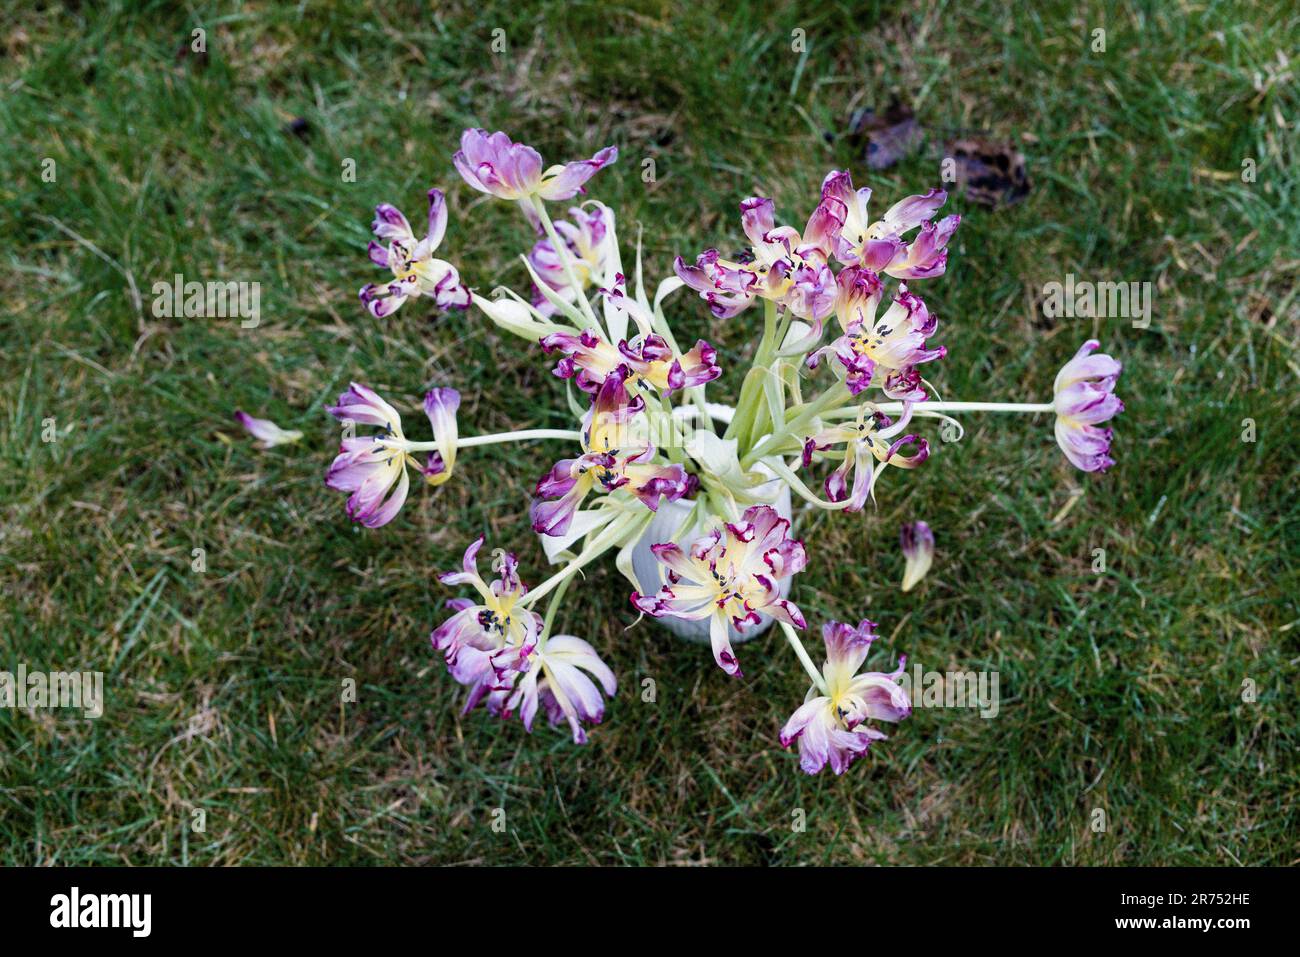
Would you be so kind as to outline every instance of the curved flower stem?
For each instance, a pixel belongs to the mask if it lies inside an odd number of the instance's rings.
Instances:
[[[785,622],[778,622],[783,630],[790,645],[807,673],[815,685],[823,695],[827,695],[828,691],[823,677],[814,664],[797,633],[792,626]]]
[[[757,459],[774,454],[783,446],[781,441],[794,434],[813,417],[820,415],[832,418],[857,414],[857,405],[840,408],[825,408],[833,403],[826,401],[829,391],[807,406],[781,429],[769,436],[741,461],[742,467],[747,468]],[[1046,413],[1055,411],[1055,403],[1019,403],[940,401],[926,401],[913,405],[917,414],[960,412]],[[902,413],[906,404],[902,402],[874,403],[878,409],[885,414],[896,415]]]
[[[579,432],[571,430],[547,429],[526,430],[461,437],[455,442],[457,449],[486,445],[538,439],[552,439],[578,441],[581,437]],[[403,450],[408,452],[433,451],[439,448],[437,441],[427,442],[405,442],[402,446]],[[396,445],[392,440],[384,440],[386,445]]]
[[[793,491],[810,504],[823,509],[832,510],[843,510],[853,503],[848,497],[838,502],[832,502],[818,497],[792,470],[775,456],[765,460],[765,464],[777,475],[787,483]]]
[[[500,433],[458,438],[457,443],[458,448],[495,444],[503,442],[520,441],[539,439],[553,439],[579,441],[582,435],[576,430],[544,429],[533,429],[506,433]]]
[[[781,352],[793,315],[788,307],[778,307],[768,300],[765,311],[765,333],[753,368],[760,373],[757,383],[758,395],[752,400],[754,408],[746,423],[747,429],[739,447],[743,455],[750,452],[766,428],[777,429],[785,408],[784,395],[785,384],[779,373],[779,363]],[[774,379],[777,385],[778,392],[773,395],[768,392]],[[780,407],[779,415],[776,406]]]
[[[538,214],[544,230],[564,268],[567,280],[572,288],[583,312],[598,330],[604,330],[596,316],[584,288],[578,281],[571,254],[568,245],[557,233],[546,209],[544,200],[534,195],[531,200]]]
[[[521,599],[520,605],[524,607],[530,606],[610,548],[621,546],[639,534],[654,515],[646,509],[644,514],[630,512],[614,520],[593,538],[581,552],[561,570],[553,575]]]
[[[792,312],[787,308],[782,311],[772,344],[772,350],[773,354],[778,353],[785,344],[785,340],[792,320]]]
[[[1055,412],[1055,403],[1011,403],[989,402],[935,401],[925,401],[914,405],[915,411],[954,412],[989,412],[1034,413]],[[900,402],[875,403],[881,411],[887,414],[900,414],[905,403]],[[856,409],[852,410],[856,414]]]
[[[570,577],[562,581],[551,598],[545,614],[542,630],[539,637],[539,646],[544,649],[546,641],[550,636],[554,618],[557,612],[569,585],[574,580]]]
[[[744,451],[747,447],[746,440],[750,432],[753,421],[757,414],[761,397],[761,383],[765,371],[762,366],[754,365],[749,369],[743,381],[739,400],[731,423],[724,437],[736,439],[738,449]]]

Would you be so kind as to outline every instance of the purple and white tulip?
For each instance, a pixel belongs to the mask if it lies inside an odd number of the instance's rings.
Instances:
[[[428,296],[442,309],[466,309],[470,302],[470,294],[453,265],[433,256],[445,233],[447,214],[443,193],[437,189],[430,189],[427,234],[418,242],[406,217],[391,204],[381,204],[376,207],[372,229],[379,241],[372,240],[368,247],[369,258],[377,265],[391,270],[394,278],[386,283],[365,285],[359,292],[360,301],[376,318],[392,315],[411,297]]]
[[[534,196],[550,201],[567,200],[584,191],[583,184],[597,172],[617,159],[619,150],[613,146],[604,147],[589,159],[553,166],[544,170],[541,155],[530,146],[514,142],[503,132],[488,133],[482,129],[466,129],[461,136],[460,148],[453,156],[453,166],[469,186],[479,191],[502,199],[526,203]]]
[[[871,222],[866,210],[872,190],[865,187],[854,191],[849,171],[831,171],[823,182],[822,195],[841,204],[845,210],[842,227],[835,236],[835,256],[846,265],[855,265],[904,280],[934,278],[942,275],[946,269],[947,245],[960,223],[960,216],[951,215],[934,224],[931,219],[948,199],[945,190],[933,189],[923,195],[910,196],[890,207],[880,221]],[[909,243],[902,237],[919,226],[919,231]]]
[[[492,565],[499,577],[488,585],[477,571],[477,555],[485,540],[481,535],[464,552],[461,571],[439,574],[440,581],[449,585],[470,584],[477,592],[480,600],[452,599],[446,605],[455,613],[433,630],[430,637],[433,648],[443,654],[445,663],[452,678],[469,689],[463,713],[484,702],[492,713],[501,715],[518,676],[529,667],[529,660],[538,642],[543,622],[538,614],[516,605],[529,589],[518,577],[516,559],[511,553],[499,552]]]
[[[900,284],[899,293],[884,314],[877,319],[876,313],[882,294],[882,286],[875,274],[863,267],[851,266],[843,269],[837,278],[838,293],[835,312],[845,334],[808,356],[807,365],[814,370],[826,356],[834,356],[850,393],[856,396],[875,383],[891,399],[909,402],[922,401],[927,395],[917,366],[946,356],[946,347],[928,348],[927,341],[937,330],[938,321],[920,297],[910,292],[905,284]]]
[[[508,695],[501,694],[493,704],[506,717],[517,710],[526,730],[530,732],[540,705],[553,727],[566,720],[571,730],[573,742],[579,745],[587,743],[587,735],[582,723],[599,724],[604,718],[604,701],[601,690],[612,699],[618,688],[615,675],[586,641],[566,634],[547,637],[531,654],[528,668]]]
[[[932,564],[935,541],[931,528],[923,520],[902,525],[900,532],[900,545],[905,558],[905,568],[901,588],[902,592],[908,592],[924,577]]]
[[[634,383],[654,389],[667,396],[678,389],[705,384],[719,377],[722,369],[716,364],[716,350],[704,340],[698,340],[690,351],[677,358],[664,338],[656,334],[640,335],[612,346],[593,330],[586,330],[581,333],[559,332],[545,336],[540,343],[547,353],[559,351],[563,356],[552,371],[558,378],[573,379],[584,392],[596,393],[611,374],[622,369]]]
[[[866,753],[873,742],[887,739],[886,735],[865,723],[871,719],[898,722],[908,717],[913,709],[908,695],[898,682],[904,671],[906,657],[901,655],[896,671],[889,673],[871,672],[858,674],[877,635],[874,622],[864,619],[855,627],[832,620],[822,627],[827,658],[821,670],[826,690],[824,695],[816,685],[810,688],[801,707],[794,712],[780,731],[780,742],[785,749],[798,742],[801,770],[814,775],[829,764],[835,775],[841,774]]]
[[[233,417],[248,433],[258,440],[255,444],[258,448],[269,449],[279,445],[290,444],[297,442],[302,438],[303,434],[300,430],[285,430],[269,419],[260,419],[249,415],[237,409]]]
[[[833,311],[835,300],[835,277],[828,262],[845,212],[842,202],[825,196],[810,218],[802,235],[792,227],[776,227],[772,199],[752,196],[741,203],[742,225],[752,247],[739,261],[724,260],[714,248],[701,253],[693,266],[678,255],[673,266],[679,278],[708,302],[715,317],[730,318],[751,305],[758,298],[769,299],[789,309],[793,315],[813,323],[819,330],[821,321]]]
[[[690,620],[709,619],[711,643],[716,663],[730,675],[741,677],[741,669],[730,644],[728,621],[741,633],[769,617],[801,629],[806,621],[796,605],[780,596],[778,582],[803,570],[808,562],[802,542],[788,537],[790,523],[769,506],[761,505],[747,509],[739,523],[725,523],[684,550],[672,542],[652,545],[652,552],[667,569],[667,582],[653,595],[632,594],[631,602],[638,610],[656,617],[670,616]]]
[[[556,537],[565,535],[578,508],[593,489],[609,495],[624,488],[652,511],[656,511],[661,497],[674,502],[687,492],[687,474],[681,465],[654,462],[656,448],[645,440],[633,436],[629,427],[634,417],[644,409],[645,401],[641,396],[630,397],[624,384],[628,369],[621,365],[606,376],[583,419],[582,440],[583,454],[577,458],[560,460],[538,482],[530,512],[534,530],[541,534]]]
[[[453,599],[446,604],[455,613],[431,632],[432,647],[443,654],[450,676],[469,690],[462,712],[467,713],[482,703],[490,713],[506,719],[517,712],[529,733],[540,705],[553,726],[567,720],[576,745],[587,741],[582,722],[599,723],[605,714],[601,689],[612,698],[618,686],[615,677],[589,644],[570,635],[545,636],[543,618],[520,603],[529,590],[518,576],[516,558],[508,552],[497,552],[492,565],[499,577],[489,584],[479,576],[476,557],[485,540],[481,536],[465,550],[461,571],[441,574],[439,580],[448,585],[470,584],[478,593],[478,599]]]
[[[874,499],[874,488],[885,468],[891,466],[907,469],[916,468],[929,457],[928,441],[913,434],[899,435],[911,420],[912,403],[905,403],[903,414],[896,424],[871,403],[865,403],[859,410],[856,420],[831,427],[805,439],[801,464],[806,468],[827,449],[843,444],[841,464],[825,479],[824,486],[827,499],[832,502],[851,501],[845,510],[851,512],[860,511],[869,499]],[[915,446],[915,451],[906,456],[902,451],[906,446]]]
[[[455,389],[435,389],[425,396],[425,407],[438,447],[423,466],[410,453],[399,414],[391,405],[366,386],[353,382],[348,390],[340,395],[337,404],[328,408],[329,413],[346,424],[378,426],[383,432],[370,435],[344,435],[340,451],[327,471],[326,484],[333,489],[352,493],[347,502],[347,516],[367,527],[376,528],[391,522],[409,495],[408,465],[423,476],[430,485],[438,485],[450,478],[455,459],[457,435],[456,414],[460,399]]]
[[[1107,354],[1092,354],[1099,346],[1098,340],[1088,340],[1059,372],[1054,383],[1054,402],[1056,415],[1055,434],[1057,443],[1073,465],[1086,472],[1103,472],[1115,464],[1109,453],[1113,430],[1097,426],[1122,412],[1125,406],[1113,392],[1123,365]]]

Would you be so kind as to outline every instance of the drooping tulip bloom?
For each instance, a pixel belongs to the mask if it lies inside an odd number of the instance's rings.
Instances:
[[[871,403],[864,403],[858,412],[856,420],[829,427],[806,439],[803,448],[802,464],[807,468],[824,450],[843,444],[841,464],[826,479],[824,485],[827,499],[835,503],[849,499],[851,503],[845,510],[851,512],[860,511],[869,499],[874,499],[874,487],[886,467],[891,466],[907,469],[916,468],[929,457],[928,441],[913,434],[899,435],[908,424],[912,415],[912,403],[905,403],[903,414],[896,424]],[[908,456],[901,451],[910,444],[916,449]],[[851,490],[849,486],[850,474],[852,478]]]
[[[836,775],[841,774],[866,753],[872,742],[888,738],[885,734],[865,723],[870,719],[897,722],[911,715],[911,700],[898,682],[904,670],[906,658],[901,656],[896,670],[891,673],[873,672],[858,674],[877,635],[874,622],[864,619],[855,627],[832,620],[822,627],[827,655],[821,671],[826,688],[824,695],[816,685],[810,687],[803,704],[791,716],[780,732],[781,745],[787,748],[798,741],[801,770],[814,775],[829,764]]]
[[[490,713],[506,719],[517,712],[529,733],[540,705],[553,726],[567,720],[576,745],[587,742],[582,723],[600,723],[605,713],[600,687],[612,698],[618,686],[614,675],[587,642],[569,635],[545,636],[543,618],[519,603],[529,590],[519,578],[515,556],[507,552],[496,552],[492,567],[499,577],[487,584],[478,573],[476,557],[485,540],[481,536],[465,550],[461,571],[441,574],[439,578],[446,585],[472,585],[479,599],[453,599],[446,604],[455,613],[431,632],[432,647],[441,653],[452,678],[469,689],[462,713],[467,713],[482,703]]]
[[[946,347],[928,348],[927,341],[937,330],[938,321],[919,297],[909,291],[906,284],[900,284],[899,293],[884,314],[877,319],[876,313],[883,289],[878,278],[866,268],[851,266],[843,268],[837,278],[837,318],[845,334],[809,356],[806,364],[815,370],[825,356],[834,356],[850,393],[856,396],[875,383],[890,399],[913,402],[923,400],[927,395],[917,366],[946,356]]]
[[[704,251],[692,266],[679,256],[673,265],[679,278],[707,301],[718,319],[734,316],[760,298],[771,300],[789,309],[797,317],[813,322],[816,328],[833,309],[835,300],[834,276],[828,262],[844,215],[843,203],[825,196],[812,215],[802,235],[792,227],[776,227],[772,199],[752,196],[741,203],[742,225],[752,247],[740,262],[723,259],[715,248]]]
[[[951,215],[935,223],[930,220],[948,199],[945,190],[933,189],[923,195],[910,196],[890,207],[881,220],[873,222],[868,218],[867,207],[872,191],[865,187],[854,191],[849,171],[831,171],[823,182],[822,194],[842,204],[846,210],[842,227],[836,234],[834,255],[845,265],[855,265],[904,280],[932,278],[942,275],[946,268],[947,244],[960,223],[960,216]],[[903,237],[918,226],[918,233],[908,242]]]
[[[430,637],[434,649],[441,652],[451,677],[469,690],[464,709],[466,713],[485,700],[492,713],[501,714],[506,694],[512,691],[516,677],[529,666],[529,659],[538,641],[543,622],[535,612],[516,606],[529,589],[518,577],[516,557],[506,552],[497,553],[492,566],[499,576],[490,584],[483,581],[477,570],[477,555],[485,540],[481,535],[464,552],[461,571],[439,574],[440,581],[448,585],[470,584],[478,594],[478,600],[452,599],[446,604],[455,613],[433,630]]]
[[[564,721],[569,724],[574,744],[585,744],[588,737],[581,723],[599,724],[604,718],[604,703],[600,688],[612,699],[617,689],[617,681],[613,673],[587,642],[573,636],[555,635],[547,638],[531,654],[528,668],[510,693],[496,693],[492,706],[499,709],[505,718],[517,710],[526,730],[530,732],[540,704],[553,727]]]
[[[1056,414],[1055,435],[1059,446],[1073,465],[1086,472],[1103,472],[1115,463],[1109,452],[1113,430],[1097,426],[1124,411],[1124,404],[1113,392],[1123,366],[1107,354],[1092,354],[1099,346],[1098,340],[1088,340],[1059,372],[1054,385],[1054,401]]]
[[[709,619],[712,648],[716,663],[729,674],[739,677],[742,671],[731,647],[728,622],[740,633],[770,617],[802,629],[806,621],[797,606],[780,596],[778,582],[803,570],[808,560],[802,543],[789,537],[789,521],[780,517],[774,508],[763,505],[747,508],[740,523],[725,523],[684,550],[675,543],[661,543],[651,546],[656,557],[667,569],[667,581],[655,595],[631,594],[632,604],[639,610],[656,617],[670,616],[691,620]]]
[[[331,488],[352,493],[347,504],[348,517],[369,527],[378,527],[390,521],[405,502],[409,489],[409,480],[406,469],[409,454],[384,444],[379,440],[390,437],[404,440],[400,415],[392,406],[366,386],[353,382],[348,390],[341,394],[336,405],[328,408],[331,415],[345,423],[380,426],[384,431],[379,435],[344,435],[340,452],[327,471],[326,484]]]
[[[576,302],[592,284],[594,278],[604,275],[612,230],[612,212],[606,207],[598,205],[591,213],[577,206],[568,210],[573,222],[562,220],[554,223],[555,230],[565,244],[578,288],[573,288],[563,260],[549,238],[543,238],[534,245],[528,256],[529,262],[536,274],[547,287],[567,302]],[[552,316],[557,308],[535,287],[532,303],[543,316]]]
[[[340,451],[327,472],[326,483],[329,488],[352,493],[347,502],[347,516],[367,527],[379,527],[390,522],[403,505],[409,492],[408,466],[423,476],[430,485],[441,484],[449,478],[454,464],[457,434],[455,417],[460,395],[453,389],[437,389],[426,395],[425,406],[440,450],[432,453],[424,467],[414,458],[404,435],[400,416],[392,406],[366,386],[353,383],[327,411],[343,423],[381,427],[382,433],[367,435],[344,435]]]
[[[372,229],[379,241],[372,240],[368,247],[369,258],[377,265],[391,270],[394,278],[390,282],[364,285],[359,294],[362,303],[376,317],[388,316],[397,311],[409,298],[423,296],[431,297],[440,308],[468,308],[470,295],[454,266],[447,262],[433,257],[445,234],[447,214],[443,193],[436,188],[428,191],[428,230],[424,238],[417,241],[406,217],[391,204],[382,204],[376,207]]]
[[[251,435],[258,440],[256,444],[258,448],[269,449],[279,445],[295,443],[302,438],[303,434],[300,430],[284,430],[271,420],[256,418],[238,410],[234,414],[235,420]]]
[[[908,592],[923,578],[930,568],[933,559],[935,539],[932,531],[925,521],[918,521],[902,525],[900,532],[900,545],[905,558],[905,569],[901,587],[902,592]]]
[[[536,150],[521,143],[515,143],[503,132],[488,133],[482,129],[466,129],[461,136],[460,148],[453,156],[453,165],[466,183],[476,190],[507,200],[528,202],[534,195],[548,201],[568,200],[583,190],[583,184],[599,170],[617,160],[618,150],[613,145],[604,148],[588,159],[552,166],[544,171],[542,158]]]
[[[578,458],[560,460],[538,483],[530,512],[534,530],[543,535],[561,536],[567,531],[579,506],[593,489],[610,494],[624,488],[652,511],[656,511],[661,496],[673,502],[687,491],[687,477],[682,465],[655,463],[656,448],[646,440],[633,435],[630,426],[635,416],[643,410],[646,401],[640,396],[630,398],[624,383],[629,370],[622,365],[606,377],[583,419],[582,440],[583,454]]]

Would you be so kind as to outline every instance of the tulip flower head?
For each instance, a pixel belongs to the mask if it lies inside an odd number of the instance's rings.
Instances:
[[[867,207],[872,192],[868,187],[854,191],[849,171],[831,171],[823,182],[822,195],[839,203],[845,210],[842,227],[835,237],[835,256],[846,265],[856,266],[904,280],[934,278],[942,275],[946,268],[948,243],[960,223],[960,217],[952,214],[935,224],[931,220],[947,199],[946,191],[938,189],[905,198],[888,209],[881,220],[873,222],[868,218]],[[903,237],[913,229],[919,230],[910,243]]]
[[[558,332],[547,335],[540,342],[546,353],[561,352],[563,356],[552,371],[558,378],[572,379],[585,392],[596,393],[611,374],[620,370],[628,380],[639,388],[647,388],[665,396],[679,389],[706,384],[722,374],[716,362],[716,350],[708,343],[700,339],[688,353],[678,356],[661,336],[654,334],[636,336],[631,340],[623,340],[615,347],[606,342],[597,330],[586,330],[581,333]]]
[[[672,502],[685,494],[687,477],[682,465],[655,463],[655,446],[634,436],[630,427],[633,419],[645,406],[644,398],[630,398],[624,383],[629,370],[620,366],[605,378],[583,420],[582,442],[583,454],[577,458],[559,460],[537,484],[531,515],[534,530],[543,535],[560,536],[567,531],[579,506],[593,489],[610,494],[624,488],[651,511],[657,510],[661,496]]]
[[[366,386],[354,382],[327,411],[345,424],[378,426],[383,431],[370,435],[344,435],[341,447],[326,476],[327,487],[352,493],[347,504],[347,516],[367,527],[375,528],[389,523],[404,504],[409,492],[408,466],[423,476],[430,485],[438,485],[450,478],[455,459],[457,432],[455,415],[461,399],[455,389],[435,389],[426,396],[425,409],[431,423],[438,448],[422,466],[413,456],[403,431],[400,415],[391,405]]]
[[[432,256],[443,240],[447,223],[447,213],[443,193],[436,188],[428,191],[428,230],[424,238],[417,241],[405,216],[390,203],[376,206],[372,229],[379,241],[372,240],[368,247],[369,258],[377,265],[392,270],[394,280],[381,284],[368,284],[360,289],[359,298],[376,319],[394,314],[410,297],[429,296],[442,309],[465,309],[470,303],[470,295],[454,266]]]
[[[768,505],[748,508],[739,523],[726,522],[685,550],[671,542],[655,544],[651,550],[667,570],[667,583],[654,595],[631,594],[633,607],[655,617],[669,616],[692,620],[709,619],[711,643],[716,663],[729,674],[740,678],[741,670],[731,646],[728,623],[741,632],[760,623],[766,616],[802,629],[806,621],[797,606],[780,595],[778,582],[803,570],[808,560],[802,543],[788,536],[790,523]]]
[[[470,584],[478,594],[478,599],[452,599],[447,604],[455,613],[433,630],[430,637],[434,649],[441,652],[452,678],[469,689],[463,712],[467,713],[485,701],[493,714],[500,714],[519,674],[526,669],[542,628],[542,618],[535,613],[517,605],[529,589],[518,577],[516,559],[511,553],[499,552],[492,565],[499,577],[489,584],[480,577],[477,567],[477,555],[485,540],[481,536],[468,546],[463,556],[461,571],[441,573],[438,580],[447,585]]]
[[[752,196],[741,203],[742,227],[752,246],[739,262],[721,258],[716,249],[705,250],[692,266],[679,256],[673,265],[679,278],[703,297],[719,319],[735,316],[761,297],[787,307],[793,315],[819,323],[835,308],[835,277],[828,263],[836,234],[843,221],[843,206],[838,201],[824,198],[810,218],[802,235],[792,227],[776,227],[772,199]]]
[[[564,721],[569,725],[574,743],[580,745],[588,742],[583,723],[599,724],[604,718],[604,702],[601,691],[612,698],[617,690],[617,679],[588,642],[572,636],[558,635],[549,637],[530,655],[529,668],[500,706],[505,717],[517,710],[526,730],[530,732],[540,704],[553,727]]]
[[[911,420],[912,404],[904,403],[904,415],[895,423],[871,403],[864,403],[853,421],[825,429],[806,439],[803,448],[802,464],[807,468],[816,458],[826,458],[820,453],[842,444],[841,463],[825,480],[824,489],[830,502],[851,501],[846,510],[852,512],[861,510],[869,499],[873,499],[875,486],[885,468],[891,466],[907,469],[917,468],[929,457],[929,446],[926,440],[914,434],[899,435]],[[909,455],[902,451],[909,447],[916,449]]]
[[[489,584],[483,581],[477,570],[477,555],[485,540],[481,537],[468,547],[462,560],[462,570],[439,575],[444,585],[470,584],[478,594],[478,599],[453,599],[446,604],[455,613],[431,632],[432,647],[443,654],[450,676],[469,690],[462,713],[467,713],[482,703],[491,714],[507,719],[516,712],[529,733],[540,706],[553,726],[565,721],[569,724],[575,745],[587,742],[582,722],[599,723],[605,714],[601,689],[611,698],[618,688],[614,674],[586,641],[567,635],[546,636],[543,619],[522,604],[529,588],[518,577],[516,558],[508,552],[498,552],[492,565],[499,577]]]
[[[835,356],[850,394],[856,396],[873,384],[878,385],[888,398],[916,403],[927,396],[916,366],[943,358],[947,347],[927,348],[927,340],[936,332],[938,321],[920,298],[910,292],[905,284],[900,284],[898,294],[883,316],[875,318],[882,285],[875,275],[862,267],[850,266],[842,270],[838,277],[837,316],[845,334],[827,346],[811,354],[806,363],[814,370],[825,356]]]
[[[791,716],[779,733],[782,746],[788,748],[797,741],[801,767],[807,774],[816,774],[829,764],[835,774],[841,774],[866,753],[872,743],[887,738],[885,734],[865,723],[872,719],[897,722],[911,715],[911,701],[898,681],[904,670],[906,658],[900,657],[898,668],[892,673],[871,672],[858,674],[876,637],[874,623],[864,618],[856,628],[833,620],[822,627],[826,658],[821,670],[825,693],[815,685],[810,688],[802,705]]]
[[[1103,472],[1115,464],[1109,453],[1113,430],[1097,426],[1122,412],[1125,406],[1113,392],[1122,368],[1120,363],[1107,354],[1092,354],[1099,346],[1098,340],[1088,340],[1059,372],[1054,383],[1054,404],[1057,417],[1055,431],[1057,443],[1073,465],[1086,472]]]
[[[531,205],[533,197],[550,201],[567,200],[584,191],[583,186],[595,173],[618,158],[618,149],[612,145],[604,148],[588,159],[552,166],[544,170],[541,155],[530,146],[514,142],[503,132],[488,133],[482,129],[467,129],[462,134],[460,148],[452,157],[453,165],[464,181],[474,189],[503,199],[520,202],[532,223],[537,221]]]

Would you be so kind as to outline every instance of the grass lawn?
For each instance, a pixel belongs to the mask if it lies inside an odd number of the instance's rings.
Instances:
[[[30,4],[0,29],[1,370],[0,415],[0,670],[103,670],[108,702],[101,720],[0,708],[0,862],[12,864],[1284,864],[1297,862],[1297,356],[1300,193],[1295,66],[1300,14],[1292,2],[774,4],[522,2],[356,4],[337,2]],[[526,581],[540,582],[545,561],[526,519],[530,487],[562,450],[553,443],[465,450],[453,480],[377,532],[354,527],[322,478],[338,437],[322,406],[355,377],[415,412],[426,387],[457,386],[462,433],[570,425],[552,363],[472,313],[443,318],[423,299],[378,322],[359,308],[356,289],[380,274],[364,257],[372,206],[390,200],[415,218],[431,185],[446,189],[452,219],[442,251],[477,290],[524,282],[525,233],[516,211],[470,190],[450,167],[461,128],[503,129],[558,162],[617,143],[622,158],[589,184],[618,213],[626,257],[640,223],[649,275],[668,275],[673,254],[741,247],[738,201],[754,192],[774,197],[779,215],[802,226],[826,170],[847,166],[885,202],[937,184],[944,139],[978,133],[1017,141],[1034,187],[1024,203],[991,212],[954,195],[948,209],[964,214],[946,275],[923,286],[949,354],[930,373],[947,399],[1046,402],[1057,370],[1090,335],[1124,363],[1114,469],[1102,477],[1073,471],[1055,446],[1049,416],[964,416],[968,435],[882,485],[878,509],[804,518],[811,560],[794,596],[812,621],[866,615],[880,623],[886,649],[933,669],[998,671],[1000,713],[921,708],[845,776],[805,777],[775,736],[808,685],[778,632],[741,647],[742,682],[646,620],[629,631],[628,587],[607,561],[570,592],[562,628],[588,638],[620,676],[621,692],[584,749],[562,732],[458,714],[461,695],[427,641],[451,591],[435,581],[478,533],[519,553]],[[261,323],[154,317],[151,286],[174,276],[261,282]],[[894,168],[872,173],[840,133],[854,107],[885,107],[895,95],[912,103],[928,142]],[[1045,318],[1041,290],[1073,273],[1080,280],[1152,283],[1153,320]],[[689,292],[669,300],[679,338],[709,337],[727,371],[718,394],[734,394],[757,339],[760,309],[720,322]],[[898,526],[920,517],[937,531],[936,564],[920,588],[902,595]],[[303,443],[260,453],[230,419],[238,407],[307,433]],[[204,27],[207,57],[177,53]],[[344,679],[357,682],[358,703],[339,703]]]

